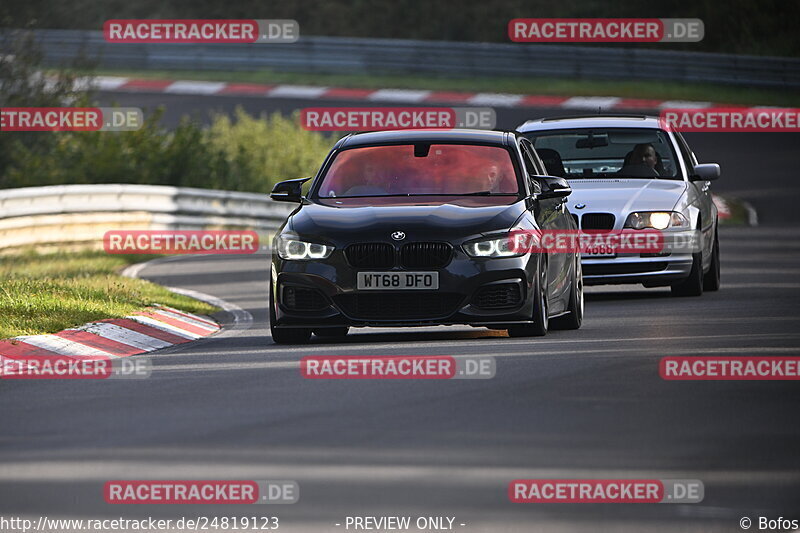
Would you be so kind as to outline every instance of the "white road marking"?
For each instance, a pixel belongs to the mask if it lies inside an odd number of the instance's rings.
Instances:
[[[252,314],[238,306],[225,300],[201,292],[188,289],[173,287],[167,287],[167,289],[173,292],[194,298],[220,308],[232,315],[234,323],[232,327],[224,329],[222,332],[215,336],[215,338],[233,336],[251,327],[253,322]]]
[[[282,353],[300,352],[306,355],[313,346],[315,352],[325,350],[351,352],[366,350],[375,351],[385,349],[395,349],[402,350],[406,349],[447,348],[455,352],[467,347],[487,347],[487,343],[491,343],[496,348],[500,346],[496,339],[488,338],[476,341],[459,339],[457,344],[453,344],[453,340],[406,342],[402,339],[388,343],[369,342],[366,334],[363,338],[364,343],[345,342],[334,344],[322,344],[302,345],[290,347],[281,347]],[[639,337],[629,338],[583,339],[571,338],[562,340],[548,339],[502,338],[502,349],[509,349],[516,345],[526,347],[529,353],[534,355],[541,352],[536,348],[543,345],[568,345],[573,353],[575,344],[585,344],[608,343],[613,344],[637,342],[644,344],[658,342],[661,346],[670,341],[688,340],[697,341],[698,337],[693,335],[683,336]],[[800,339],[800,334],[744,334],[722,335],[703,335],[701,340],[716,339],[778,339]],[[413,330],[399,330],[392,330],[391,334],[403,332],[408,333]],[[475,330],[460,330],[463,333]],[[452,353],[440,355],[458,355]]]
[[[222,299],[202,292],[189,289],[174,287],[165,287],[170,291],[175,293],[184,295],[207,303],[220,308],[229,313],[233,319],[233,324],[230,328],[226,328],[216,335],[215,338],[234,336],[245,330],[249,329],[253,323],[253,318],[251,313],[234,304]],[[179,260],[183,256],[171,256],[163,258],[159,258],[149,261],[132,265],[122,271],[122,275],[128,277],[137,278],[142,270],[149,266],[154,266],[161,263]]]
[[[669,101],[664,101],[659,104],[659,109],[673,108],[674,109],[699,109],[712,107],[714,105],[710,102],[694,101],[671,100]]]
[[[163,308],[157,307],[159,308],[153,308],[153,313],[157,315],[162,315],[166,317],[201,329],[208,332],[210,334],[216,332],[219,328],[210,325],[206,323],[168,310]]]
[[[84,330],[105,338],[131,346],[142,350],[149,351],[164,347],[173,346],[173,344],[118,325],[109,323],[102,322],[87,324],[78,329]]]
[[[189,339],[194,340],[204,337],[203,336],[183,330],[171,325],[152,318],[147,316],[137,315],[126,316],[125,318],[150,326],[163,330],[169,333]]]
[[[757,283],[730,283],[722,281],[721,290],[738,289],[800,289],[800,283],[782,283],[778,282],[772,283],[767,282]]]
[[[16,337],[17,340],[63,355],[74,356],[104,356],[110,358],[117,358],[117,355],[85,345],[54,335],[39,335]]]
[[[466,101],[471,105],[483,106],[513,107],[519,104],[525,97],[524,95],[500,93],[478,93]]]
[[[176,81],[164,89],[164,93],[183,94],[193,94],[210,95],[218,93],[225,88],[226,84],[223,82],[191,81],[179,80],[181,81]]]
[[[193,456],[177,455],[169,462],[159,461],[154,451],[152,461],[146,458],[147,450],[137,456],[137,460],[108,456],[77,460],[57,459],[42,461],[7,461],[0,471],[0,481],[14,483],[35,482],[39,483],[63,481],[104,481],[110,479],[142,479],[144,473],[167,479],[277,479],[345,481],[349,482],[380,479],[389,483],[393,480],[407,484],[416,479],[423,480],[426,487],[435,479],[446,485],[471,483],[484,488],[495,483],[519,479],[701,479],[707,486],[727,484],[751,488],[756,484],[773,487],[777,485],[800,482],[800,473],[793,471],[755,470],[690,470],[626,469],[532,468],[528,466],[469,466],[445,464],[385,464],[386,458],[396,458],[397,450],[371,450],[365,446],[353,451],[326,451],[327,456],[333,458],[327,465],[309,461],[318,452],[314,449],[306,453],[295,448],[270,449],[266,457],[263,449],[239,449],[225,464],[210,460],[226,450],[210,447],[193,451]]]
[[[97,90],[104,91],[112,91],[122,86],[128,82],[129,78],[124,77],[104,76],[98,76],[90,80],[91,85]]]
[[[762,268],[723,268],[723,275],[762,275],[766,274],[779,275],[800,275],[800,268],[774,268],[766,266]]]
[[[159,310],[164,310],[169,311],[178,315],[188,317],[198,321],[205,325],[214,329],[218,329],[219,325],[210,318],[199,315],[195,315],[191,313],[187,312],[161,304],[157,305]]]
[[[154,259],[144,262],[131,265],[122,270],[121,275],[130,278],[138,278],[141,270],[147,267],[157,265],[163,263],[175,261],[180,259],[184,256],[175,255],[177,256],[167,256]]]
[[[576,96],[568,99],[561,104],[561,107],[573,109],[590,109],[597,110],[598,108],[603,109],[613,108],[620,102],[621,98],[617,97],[589,96]]]
[[[318,98],[324,94],[328,89],[328,87],[305,86],[299,85],[279,85],[268,92],[269,97],[303,98]]]
[[[664,354],[645,353],[641,348],[615,348],[611,347],[603,349],[569,350],[569,355],[584,355],[589,356],[633,354],[634,357],[640,355],[644,358],[659,358],[667,356],[700,356],[709,355],[746,356],[759,354],[776,355],[800,354],[800,348],[742,348],[738,347],[699,349],[686,348],[666,350]],[[300,368],[300,360],[290,361],[260,361],[233,363],[188,363],[159,365],[153,369],[159,372],[181,372],[202,371],[215,372],[219,371],[290,370]],[[495,351],[466,353],[451,356],[456,359],[462,359],[478,357],[492,357],[496,358],[521,357],[537,358],[566,355],[564,350],[549,350],[532,353],[523,347],[519,347],[519,351],[513,352],[506,350],[501,354]],[[246,351],[237,351],[237,355],[263,355],[263,350],[248,350]],[[398,354],[371,354],[362,354],[361,357],[392,357]],[[446,355],[426,354],[402,354],[412,356],[433,355],[443,357]],[[564,371],[574,372],[573,367]]]
[[[179,94],[218,94],[232,84],[222,82],[183,80],[177,80],[161,90],[163,92]],[[328,90],[340,88],[297,85],[280,85],[271,89],[265,85],[262,97],[321,98]],[[434,91],[430,90],[382,89],[373,91],[364,98],[368,101],[420,102],[424,100]],[[535,98],[548,95],[530,95],[476,93],[467,101],[475,105],[514,107],[520,105],[523,100],[530,97]],[[610,96],[589,97],[585,96],[576,96],[565,99],[558,107],[578,109],[616,108],[623,98]],[[94,79],[96,88],[107,91],[124,90],[124,85],[132,80],[128,78],[109,76],[101,76]],[[657,109],[670,108],[685,108],[696,109],[713,107],[712,102],[670,100],[656,104]],[[463,102],[458,99],[454,104]],[[756,218],[751,214],[752,222]]]
[[[377,90],[367,96],[367,100],[374,101],[412,102],[419,102],[424,100],[430,95],[432,91],[426,90],[385,89]]]

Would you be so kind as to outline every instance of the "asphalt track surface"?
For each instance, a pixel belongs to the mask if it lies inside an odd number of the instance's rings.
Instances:
[[[704,134],[689,138],[701,159],[721,162],[724,174],[714,190],[756,192],[747,198],[759,208],[761,227],[721,229],[722,289],[698,298],[672,298],[667,290],[632,287],[595,287],[588,289],[585,324],[578,332],[553,332],[540,339],[510,339],[500,332],[462,327],[411,329],[359,329],[343,340],[319,340],[296,348],[271,344],[266,312],[268,259],[267,255],[182,257],[145,267],[140,275],[161,284],[192,289],[224,299],[253,317],[235,324],[229,312],[217,315],[229,327],[224,333],[186,346],[155,353],[151,379],[123,381],[0,382],[0,516],[107,518],[278,515],[283,531],[344,531],[345,516],[452,516],[459,532],[532,531],[739,531],[740,517],[800,518],[800,399],[797,382],[667,382],[658,376],[658,360],[664,356],[800,355],[800,221],[792,199],[798,195],[794,157],[796,135]],[[102,500],[103,483],[115,479],[292,479],[300,483],[300,501],[292,506],[112,506]],[[705,500],[698,504],[511,504],[507,498],[507,483],[517,478],[601,478],[700,479],[705,485]],[[306,380],[300,376],[299,359],[306,355],[437,355],[497,357],[497,375],[491,380],[409,381]],[[243,104],[252,111],[308,106],[309,102],[157,96],[173,113]],[[520,110],[497,110],[499,127],[518,124]],[[112,95],[120,104],[146,106],[138,94],[135,102]],[[531,115],[553,114],[551,110],[531,110]]]

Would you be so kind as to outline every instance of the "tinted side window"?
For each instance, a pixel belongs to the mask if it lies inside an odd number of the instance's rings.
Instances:
[[[521,146],[527,172],[531,175],[542,175],[543,171],[537,163],[537,157],[533,154],[535,153],[530,142],[523,140]]]
[[[533,176],[542,174],[536,163],[537,158],[531,154],[535,154],[535,153],[530,142],[523,138],[520,142],[520,147],[526,169],[526,179],[529,189],[532,194],[537,194],[541,192],[541,187],[539,183],[530,176]]]
[[[531,156],[539,170],[538,171],[538,175],[548,175],[549,173],[543,161],[540,157],[536,150],[534,149],[532,144],[529,144],[529,147]]]

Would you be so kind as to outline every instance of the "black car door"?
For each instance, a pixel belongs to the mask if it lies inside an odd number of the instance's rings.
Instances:
[[[536,205],[533,206],[537,224],[542,230],[548,231],[563,232],[569,230],[571,226],[568,217],[570,216],[566,206],[566,198],[549,198],[538,200],[538,210]],[[548,253],[548,297],[551,302],[558,300],[569,287],[569,278],[571,262],[566,260],[575,254],[557,253]],[[527,139],[522,139],[520,143],[528,176],[545,175],[546,171],[536,155],[532,146]],[[558,312],[560,311],[551,307],[551,311]]]

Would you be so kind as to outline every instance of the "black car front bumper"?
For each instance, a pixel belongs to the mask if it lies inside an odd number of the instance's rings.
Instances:
[[[457,247],[446,266],[437,269],[423,268],[406,269],[399,267],[381,269],[352,267],[341,250],[337,250],[325,261],[285,261],[273,255],[270,291],[273,297],[275,326],[313,328],[345,326],[419,326],[461,324],[500,327],[511,324],[530,323],[533,314],[532,285],[536,279],[538,256],[529,254],[508,258],[471,258]],[[409,272],[439,272],[439,290],[357,290],[357,275],[359,271]]]

